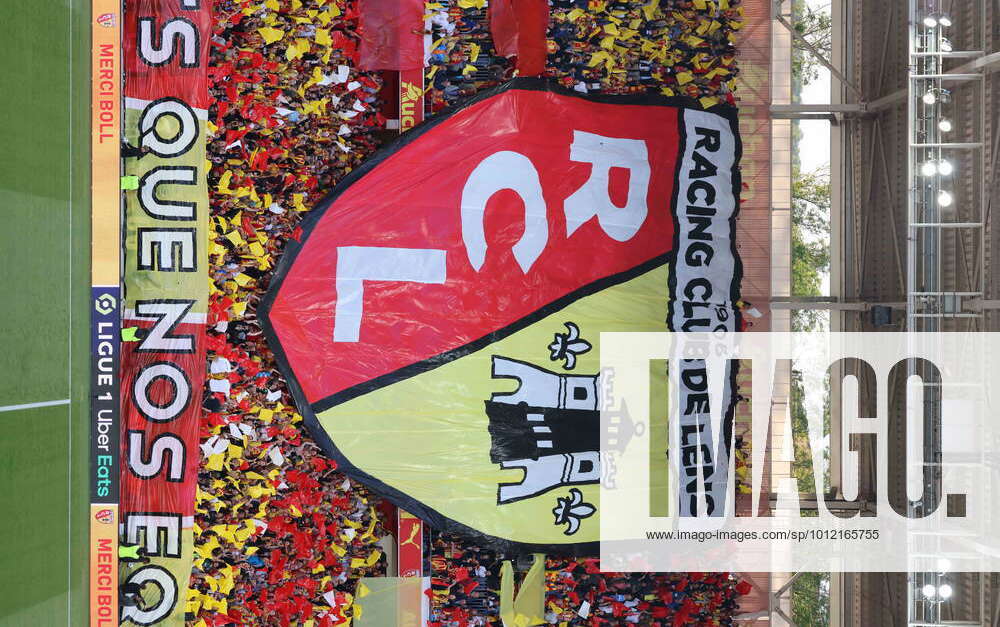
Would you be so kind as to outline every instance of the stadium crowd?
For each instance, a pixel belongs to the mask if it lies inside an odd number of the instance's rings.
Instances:
[[[653,627],[668,627],[683,625],[714,626],[731,625],[739,596],[747,594],[752,586],[725,573],[697,573],[661,574],[600,572],[598,560],[593,558],[550,558],[546,560],[545,622],[559,627],[634,625]],[[506,556],[496,551],[463,541],[459,538],[436,535],[433,542],[432,579],[433,608],[430,627],[459,627],[500,626],[498,588],[501,563],[506,559],[516,560],[516,556]]]
[[[197,627],[251,624],[314,627],[348,624],[356,613],[355,596],[358,577],[385,574],[386,560],[378,543],[385,535],[376,496],[343,475],[309,438],[262,334],[256,310],[287,239],[299,237],[299,221],[332,187],[376,149],[385,124],[378,99],[380,76],[357,70],[357,0],[214,0],[209,151],[212,242],[208,243],[212,272],[207,336],[210,381],[203,400],[202,456],[196,500],[194,567],[186,608],[188,624]],[[741,23],[737,0],[657,0],[644,4],[628,0],[555,0],[551,12],[548,74],[579,91],[614,93],[649,91],[700,98],[703,106],[733,100],[732,81],[736,73],[734,40]],[[598,573],[594,560],[547,560],[547,621],[558,625],[725,625],[745,585],[724,574],[635,576]],[[492,53],[485,0],[458,0],[457,4],[428,3],[434,44],[427,75],[429,109],[437,110],[512,76],[512,64]],[[498,574],[503,555],[450,538],[433,543],[435,626],[498,625]]]
[[[745,21],[739,0],[555,0],[551,3],[547,45],[549,54],[545,75],[576,91],[610,94],[653,93],[697,99],[705,109],[721,102],[736,105],[735,80],[738,74],[736,41]],[[504,58],[495,55],[490,35],[486,0],[459,0],[455,5],[429,4],[433,42],[427,68],[429,111],[436,111],[482,89],[490,87],[515,74],[513,66]]]

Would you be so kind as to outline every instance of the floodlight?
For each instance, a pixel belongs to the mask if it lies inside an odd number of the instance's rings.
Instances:
[[[942,159],[937,165],[937,171],[940,175],[945,176],[951,175],[954,169],[952,164],[949,160]]]
[[[953,197],[951,193],[944,190],[938,191],[937,200],[939,207],[948,207],[952,205],[953,201]]]
[[[923,19],[923,23],[926,27],[931,28],[935,28],[938,24],[938,20],[934,16],[928,15]]]
[[[925,104],[930,105],[934,105],[937,101],[937,95],[933,90],[929,90],[922,96],[922,100]]]
[[[926,177],[931,177],[937,173],[937,167],[934,161],[930,160],[923,163],[920,170],[922,175]]]
[[[940,131],[946,133],[951,131],[953,127],[950,119],[946,118],[942,118],[938,123],[938,127]]]
[[[925,598],[932,599],[936,596],[937,588],[932,584],[927,583],[922,588],[922,593]]]

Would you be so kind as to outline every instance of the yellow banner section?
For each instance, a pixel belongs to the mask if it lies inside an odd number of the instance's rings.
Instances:
[[[422,591],[422,582],[420,578],[400,577],[362,577],[358,583],[357,592],[352,609],[353,615],[352,627],[421,627],[426,624],[423,618],[422,606],[426,598]]]
[[[117,569],[118,555],[118,505],[92,504],[90,512],[90,553],[89,576],[90,600],[90,627],[114,627],[118,625],[118,573]]]
[[[179,558],[150,557],[147,562],[122,562],[119,567],[120,580],[138,586],[136,602],[124,604],[121,609],[121,625],[157,625],[161,627],[183,627],[185,610],[197,613],[202,603],[197,600],[190,602],[184,595],[194,598],[198,596],[196,591],[188,592],[186,584],[190,577],[193,558],[193,527],[182,528],[179,545],[182,552]],[[229,566],[227,580],[225,568],[212,581],[223,588],[226,593],[233,587],[234,570]],[[224,599],[209,609],[224,614],[229,611]],[[184,582],[185,586],[178,588],[169,584],[169,580]],[[127,593],[129,588],[123,588]]]
[[[121,85],[121,29],[120,2],[116,0],[92,0],[92,97],[91,121],[92,131],[92,285],[118,286],[120,282],[120,187]]]
[[[133,104],[147,105],[130,100],[125,112],[126,141],[133,146],[141,146],[140,124],[152,124],[148,132],[164,138],[191,137],[192,147],[182,154],[161,156],[152,151],[125,162],[126,175],[137,177],[138,189],[126,192],[126,262],[127,306],[131,307],[138,301],[177,298],[197,300],[187,314],[207,313],[207,212],[208,193],[205,170],[206,136],[205,111],[183,108],[184,120],[195,120],[195,124],[183,126],[174,111],[161,107],[166,113],[156,116],[145,107],[134,110]]]
[[[448,518],[498,538],[542,545],[599,541],[599,482],[614,480],[611,466],[599,463],[599,434],[600,331],[663,331],[668,304],[664,297],[670,270],[665,264],[633,279],[582,298],[499,341],[426,372],[359,396],[316,415],[344,457],[379,481]],[[619,445],[624,447],[634,430],[647,428],[644,420],[635,424],[624,408],[617,417]],[[665,399],[667,385],[665,373],[650,380],[653,394]],[[406,450],[407,456],[387,458],[385,450]]]

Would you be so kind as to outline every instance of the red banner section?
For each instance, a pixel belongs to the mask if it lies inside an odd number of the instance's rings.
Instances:
[[[424,23],[423,19],[424,7],[422,0],[366,0],[360,4],[359,29],[361,40],[359,51],[359,68],[367,70],[405,70],[422,69],[424,60],[423,39]]]
[[[549,8],[546,0],[494,0],[489,3],[490,30],[496,51],[501,55],[508,57],[516,57],[516,67],[520,76],[539,76],[545,69],[547,50],[546,33],[548,24]]]
[[[309,240],[320,244],[303,247],[282,283],[283,295],[270,310],[270,322],[282,337],[285,354],[310,404],[485,337],[604,277],[627,271],[670,251],[674,227],[671,207],[679,141],[677,108],[595,103],[542,90],[513,89],[468,107],[459,115],[447,118],[383,162],[374,164],[363,182],[342,188],[335,205],[353,207],[317,224]],[[649,205],[637,233],[607,217],[568,224],[574,214],[556,210],[586,183],[610,192],[611,202],[637,198],[641,192]],[[401,279],[383,289],[367,291],[354,308],[338,302],[338,295],[347,294],[345,280],[379,273],[370,263],[417,270],[438,267],[436,255],[447,262],[440,281],[430,270],[426,278]],[[629,175],[628,164],[600,160],[600,141],[640,144],[645,160],[641,175]],[[397,211],[399,198],[406,198],[407,211]],[[529,115],[557,109],[560,115]],[[621,221],[630,218],[628,208],[620,210]],[[617,209],[608,204],[607,216]]]
[[[121,542],[137,561],[125,560],[119,569],[129,597],[121,610],[122,625],[183,625],[187,587],[192,561],[192,529],[199,458],[198,437],[202,390],[205,380],[204,326],[207,300],[207,224],[208,200],[204,169],[208,90],[208,47],[211,34],[211,3],[205,0],[126,0],[125,7],[124,67],[126,71],[125,138],[142,156],[125,160],[125,174],[138,178],[138,189],[126,193],[125,263],[122,368],[122,447]]]

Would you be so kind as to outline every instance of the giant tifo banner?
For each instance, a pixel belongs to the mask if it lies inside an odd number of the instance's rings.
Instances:
[[[681,100],[655,97],[587,96],[559,89],[540,79],[516,79],[412,129],[357,169],[304,220],[301,238],[289,242],[261,309],[267,336],[316,441],[349,473],[432,525],[497,545],[597,554],[600,484],[609,471],[600,459],[599,340],[603,331],[736,331],[740,266],[734,247],[734,220],[738,205],[740,142],[734,109],[705,110]],[[702,502],[678,494],[681,512],[712,510],[711,499],[722,502],[729,449],[701,453],[708,493]],[[712,437],[703,379],[681,376],[680,400],[689,432]],[[725,398],[727,425],[732,416],[732,387]],[[622,419],[620,435],[634,428]]]
[[[141,545],[149,563],[123,563],[120,573],[122,583],[140,585],[142,598],[136,605],[123,605],[120,618],[123,625],[182,625],[192,560],[195,491],[197,483],[199,414],[205,375],[204,325],[207,308],[207,231],[208,197],[205,177],[208,45],[211,32],[211,3],[203,0],[129,0],[125,1],[124,64],[126,73],[124,139],[142,155],[125,159],[125,175],[137,177],[138,188],[126,194],[126,210],[122,374],[123,456],[120,535],[122,544]]]

